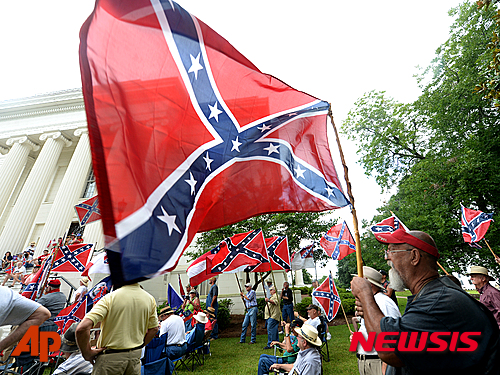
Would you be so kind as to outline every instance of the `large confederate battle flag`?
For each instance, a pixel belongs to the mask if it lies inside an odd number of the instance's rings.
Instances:
[[[260,214],[281,211],[323,211],[347,205],[332,160],[327,140],[326,123],[329,104],[290,87],[273,77],[262,73],[224,39],[173,1],[147,0],[99,0],[93,13],[82,27],[80,53],[82,79],[94,168],[98,186],[102,218],[112,275],[118,282],[130,282],[172,270],[197,232],[210,230]]]

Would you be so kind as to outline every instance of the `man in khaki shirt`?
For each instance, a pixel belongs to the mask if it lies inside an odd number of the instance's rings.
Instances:
[[[151,341],[158,329],[158,323],[155,299],[137,283],[130,285],[126,285],[103,297],[84,318],[77,327],[76,334],[77,342],[85,359],[93,364],[93,375],[139,375],[141,366],[140,359],[142,347]],[[90,347],[90,329],[101,321],[101,333],[95,349]]]
[[[271,298],[265,298],[266,306],[264,311],[264,315],[267,324],[268,340],[266,347],[263,349],[271,349],[270,345],[272,341],[279,341],[278,330],[279,323],[281,319],[281,313],[277,296],[275,287],[271,285],[270,290]]]

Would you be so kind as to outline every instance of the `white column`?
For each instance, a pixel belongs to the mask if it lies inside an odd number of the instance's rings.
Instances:
[[[71,142],[59,132],[40,135],[40,141],[46,141],[21,191],[5,225],[5,227],[0,237],[0,255],[9,250],[15,253],[20,252],[25,244],[31,228],[57,164],[61,152],[63,147],[71,145]],[[39,252],[41,252],[43,246],[39,246]]]
[[[77,129],[74,134],[76,136],[81,136],[63,178],[52,205],[38,243],[42,245],[48,243],[52,239],[60,237],[68,230],[72,219],[75,213],[74,207],[78,202],[78,200],[82,193],[83,189],[91,163],[91,157],[88,129]]]
[[[95,250],[98,250],[104,247],[105,243],[104,242],[104,236],[103,231],[102,220],[97,220],[86,225],[83,235],[83,239],[84,243],[90,243],[96,245]]]
[[[24,137],[12,138],[7,140],[7,145],[12,146],[10,150],[7,154],[0,169],[1,182],[0,185],[0,217],[4,210],[24,167],[25,167],[30,150],[37,151],[40,147],[32,142],[25,136]]]
[[[302,270],[299,270],[295,271],[295,286],[305,286],[303,278]]]

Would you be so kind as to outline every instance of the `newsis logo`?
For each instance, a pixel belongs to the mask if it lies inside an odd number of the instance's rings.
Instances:
[[[433,352],[442,352],[446,351],[455,352],[471,352],[477,349],[478,343],[472,337],[477,336],[481,336],[481,332],[417,332],[383,332],[378,335],[374,332],[370,332],[366,340],[361,332],[354,332],[350,346],[348,351],[357,351],[358,343],[365,351],[369,352],[374,349],[378,352],[390,352],[396,349],[400,352],[418,352],[422,351]]]
[[[59,334],[53,331],[45,331],[39,332],[39,326],[30,326],[12,353],[11,356],[18,356],[24,352],[29,352],[31,356],[39,356],[41,362],[48,362],[49,353],[59,351],[61,344],[61,340]],[[48,343],[50,339],[52,339],[52,343]]]

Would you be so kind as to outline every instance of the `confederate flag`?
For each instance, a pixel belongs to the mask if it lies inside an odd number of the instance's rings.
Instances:
[[[58,326],[58,331],[57,331],[60,335],[64,334],[69,327],[74,323],[79,323],[84,317],[86,313],[87,305],[87,296],[83,296],[80,300],[62,310],[54,319],[54,323]]]
[[[238,234],[224,240],[217,246],[217,253],[212,260],[212,264],[211,273],[235,273],[244,270],[246,267],[263,263],[269,263],[265,243],[261,228],[250,232]]]
[[[465,242],[468,242],[470,246],[475,247],[482,247],[476,243],[483,239],[491,223],[493,214],[485,213],[481,211],[472,210],[461,205],[461,217],[462,231],[463,237]]]
[[[339,296],[331,274],[330,272],[328,279],[327,277],[322,284],[314,291],[313,290],[312,296],[316,298],[323,308],[327,317],[328,321],[331,321],[336,315],[340,306],[341,301]]]
[[[334,260],[341,260],[346,256],[356,251],[355,242],[345,221],[342,223],[338,224],[329,229],[327,233],[321,238],[320,243],[321,246],[328,255]]]
[[[98,196],[95,196],[79,204],[75,205],[75,210],[80,222],[80,226],[84,226],[87,224],[101,219],[101,215],[100,213]]]
[[[57,272],[84,272],[93,244],[74,244],[76,245],[61,246],[58,251],[52,267],[52,271]]]
[[[248,268],[250,272],[267,272],[272,269],[273,271],[282,270],[288,271],[291,269],[290,262],[290,258],[287,240],[287,236],[274,236],[276,237],[266,238],[265,240],[267,251],[268,256],[270,263],[263,263],[259,265]]]
[[[104,231],[112,275],[120,283],[128,283],[172,270],[197,232],[211,230],[264,213],[298,211],[304,212],[329,210],[348,205],[337,176],[328,144],[326,124],[329,104],[290,87],[273,77],[262,73],[223,38],[171,0],[98,0],[93,12],[81,29],[80,58],[84,98]]]

